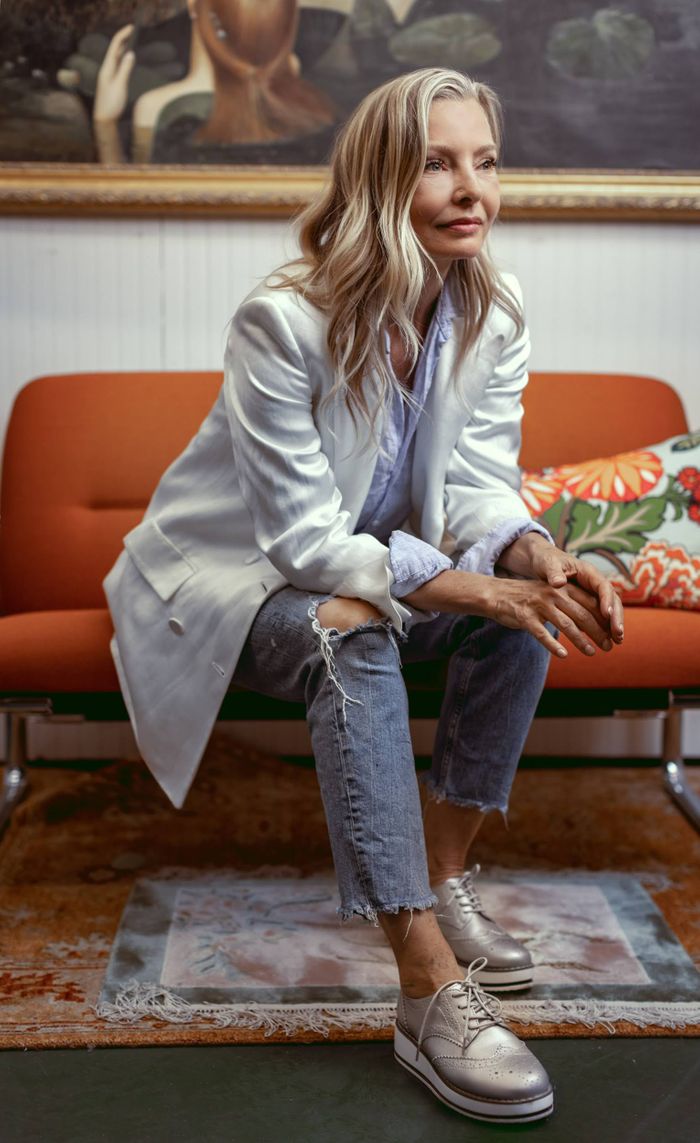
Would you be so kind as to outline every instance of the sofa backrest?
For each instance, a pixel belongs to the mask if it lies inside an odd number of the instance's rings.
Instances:
[[[687,431],[688,423],[680,397],[668,383],[649,377],[624,374],[596,374],[577,372],[543,372],[532,374],[524,396],[523,438],[520,460],[523,469],[535,470],[551,465],[573,463],[637,449]]]
[[[162,472],[186,445],[213,404],[222,379],[220,372],[85,373],[42,377],[26,385],[16,398],[7,434],[3,464],[0,545],[0,592],[5,613],[105,606],[101,582],[122,548],[122,537],[138,523]],[[525,467],[579,460],[648,444],[686,429],[681,401],[668,385],[645,378],[575,374],[534,374],[526,392],[523,459]]]
[[[220,372],[170,372],[114,373],[44,376],[29,383],[17,395],[8,427],[4,453],[0,518],[0,590],[5,613],[106,606],[101,582],[120,552],[124,535],[139,521],[162,472],[189,441],[214,402],[221,380]]]

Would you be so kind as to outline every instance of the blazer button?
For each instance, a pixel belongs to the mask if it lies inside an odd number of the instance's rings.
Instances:
[[[168,624],[170,628],[175,634],[180,635],[184,635],[184,626],[180,620],[174,617],[173,617],[168,620]]]

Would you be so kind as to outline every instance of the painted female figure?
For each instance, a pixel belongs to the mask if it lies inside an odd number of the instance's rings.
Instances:
[[[188,69],[184,78],[148,91],[134,103],[132,130],[134,162],[150,162],[161,115],[181,100],[181,107],[191,109],[193,100],[208,105],[208,114],[194,134],[192,144],[228,145],[271,142],[302,137],[325,128],[334,121],[335,112],[328,98],[299,75],[300,65],[293,51],[298,26],[298,0],[186,0],[191,29]],[[125,161],[117,127],[128,103],[129,80],[137,57],[131,47],[135,25],[129,24],[114,35],[99,71],[92,122],[100,161],[109,163]]]

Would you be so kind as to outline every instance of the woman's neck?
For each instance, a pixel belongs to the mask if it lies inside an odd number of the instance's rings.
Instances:
[[[413,323],[415,329],[421,339],[425,337],[434,313],[437,300],[442,290],[444,283],[443,279],[438,275],[432,275],[429,281],[425,285],[418,303],[414,312]]]

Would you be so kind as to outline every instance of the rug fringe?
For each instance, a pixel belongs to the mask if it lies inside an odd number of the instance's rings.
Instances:
[[[360,1004],[312,1006],[307,1005],[221,1004],[191,1004],[161,985],[132,981],[117,993],[113,1002],[103,1001],[93,1007],[97,1016],[111,1023],[136,1023],[145,1018],[159,1019],[172,1023],[207,1022],[219,1027],[238,1027],[252,1029],[263,1029],[266,1036],[281,1032],[291,1037],[300,1031],[308,1031],[327,1036],[332,1028],[346,1029],[385,1029],[393,1023],[396,1009],[394,1004]]]
[[[643,1029],[652,1026],[673,1029],[700,1024],[700,1005],[686,1002],[641,1002],[638,1006],[634,1001],[568,1000],[547,999],[543,1000],[507,1001],[503,1003],[503,1013],[506,1019],[514,1023],[531,1024],[582,1024],[588,1027],[599,1025],[605,1026],[611,1034],[615,1033],[615,1022],[627,1022]]]
[[[110,1023],[132,1024],[148,1018],[174,1023],[208,1022],[218,1027],[237,1027],[264,1030],[265,1037],[280,1032],[290,1037],[304,1030],[327,1036],[331,1029],[386,1029],[392,1025],[395,1017],[395,1004],[308,1005],[222,1004],[192,1004],[160,984],[131,981],[110,1001],[103,1001],[93,1007],[97,1016]],[[590,1028],[600,1025],[615,1035],[615,1023],[625,1022],[641,1028],[653,1027],[680,1029],[700,1023],[700,1005],[683,1002],[655,1003],[646,1001],[638,1005],[633,1001],[568,1000],[546,1000],[503,1001],[503,1016],[510,1022],[518,1024],[580,1024]]]

